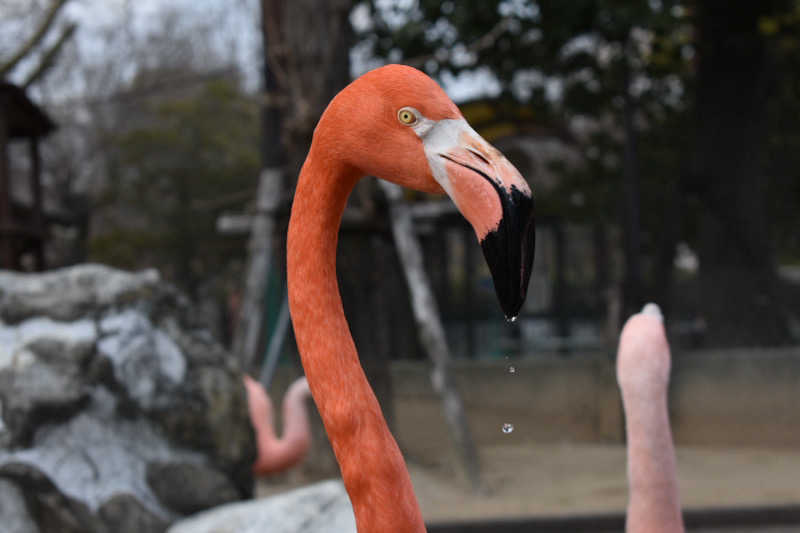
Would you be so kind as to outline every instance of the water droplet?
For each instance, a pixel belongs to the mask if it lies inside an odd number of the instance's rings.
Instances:
[[[516,316],[512,316],[510,317],[506,317],[507,322],[512,323],[516,322],[516,321],[518,317]]]
[[[511,434],[509,433],[513,432],[514,428],[513,424],[509,423],[504,423],[502,426],[502,432],[506,434]]]
[[[512,374],[516,374],[517,370],[515,366],[513,365],[509,365],[507,368],[508,373]]]

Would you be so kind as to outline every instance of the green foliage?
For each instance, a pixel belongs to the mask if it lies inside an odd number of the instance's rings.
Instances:
[[[800,265],[800,237],[797,205],[800,206],[800,177],[797,172],[800,167],[800,131],[797,118],[800,114],[800,1],[794,1],[789,8],[770,17],[762,17],[759,21],[759,29],[768,36],[776,74],[777,87],[769,101],[770,125],[767,153],[766,172],[770,185],[768,189],[768,200],[770,208],[770,228],[780,262]]]
[[[405,10],[384,8],[380,1],[367,1],[375,26],[361,37],[372,43],[375,55],[406,60],[429,56],[422,66],[431,75],[451,74],[486,66],[499,82],[503,94],[534,110],[532,121],[562,132],[573,119],[585,119],[594,126],[576,141],[587,162],[582,170],[563,171],[558,187],[543,196],[540,190],[537,204],[540,214],[558,215],[580,220],[601,219],[616,223],[619,206],[625,134],[623,120],[626,92],[637,115],[637,129],[644,130],[639,141],[641,178],[646,199],[659,203],[659,191],[680,177],[687,139],[676,134],[685,128],[687,102],[691,80],[691,21],[686,8],[675,1],[562,0],[471,0],[455,2],[422,1],[409,3]],[[676,142],[669,148],[663,144],[665,137]]]
[[[657,241],[665,223],[663,204],[668,190],[682,189],[682,182],[691,171],[691,163],[695,76],[698,63],[695,47],[697,24],[695,2],[672,0],[469,0],[452,1],[424,0],[392,3],[379,0],[363,0],[373,22],[360,36],[376,56],[392,61],[411,61],[439,79],[480,68],[489,71],[501,86],[501,99],[511,98],[533,110],[532,122],[561,131],[576,118],[585,118],[601,127],[576,140],[588,163],[582,170],[563,171],[559,186],[544,198],[540,190],[536,208],[543,214],[557,214],[571,219],[619,221],[626,130],[624,120],[626,101],[635,114],[642,219],[645,249]],[[772,1],[766,15],[752,22],[772,41],[771,49],[776,85],[770,122],[770,150],[767,164],[768,197],[779,205],[770,218],[772,234],[781,259],[800,261],[800,242],[796,229],[800,188],[796,170],[800,167],[800,130],[795,119],[800,109],[800,1]],[[698,217],[704,207],[687,194],[681,213],[681,240],[694,241]],[[586,201],[575,204],[576,192]]]
[[[218,235],[215,228],[216,218],[227,205],[218,202],[227,195],[253,189],[259,163],[257,144],[258,116],[256,104],[229,80],[219,79],[197,87],[148,99],[145,104],[125,111],[120,122],[125,125],[112,137],[107,190],[97,208],[101,213],[102,227],[93,228],[91,247],[92,259],[127,268],[158,266],[167,277],[191,292],[233,258],[244,256],[243,240]]]

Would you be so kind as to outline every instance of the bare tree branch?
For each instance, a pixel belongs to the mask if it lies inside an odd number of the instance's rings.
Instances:
[[[51,27],[61,9],[70,0],[53,0],[44,18],[38,28],[33,34],[18,50],[10,59],[0,66],[0,78],[6,77],[16,66],[23,59],[42,41]]]
[[[72,36],[77,28],[77,24],[71,23],[62,32],[56,43],[47,50],[37,66],[27,77],[21,86],[26,88],[43,76],[52,66],[55,60],[63,46]]]

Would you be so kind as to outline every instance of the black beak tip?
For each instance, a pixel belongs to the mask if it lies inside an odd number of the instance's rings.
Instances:
[[[507,320],[512,321],[518,316],[525,300],[530,273],[528,269],[513,271],[511,266],[503,265],[504,261],[500,259],[492,242],[502,241],[503,239],[489,233],[482,243],[483,251],[491,272],[495,289],[501,308]],[[523,265],[517,265],[518,269]]]
[[[481,242],[484,255],[492,275],[500,305],[507,319],[513,321],[519,314],[525,300],[533,263],[535,244],[535,226],[533,212],[533,198],[513,188],[510,194],[500,193],[503,209],[503,216],[497,229],[489,232]]]

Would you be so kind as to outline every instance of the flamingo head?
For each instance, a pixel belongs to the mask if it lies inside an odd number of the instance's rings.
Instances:
[[[315,133],[314,144],[325,144],[325,153],[360,175],[373,175],[418,190],[447,194],[472,226],[483,249],[501,306],[507,318],[516,317],[525,299],[534,255],[535,233],[531,188],[514,166],[468,124],[456,106],[437,83],[415,68],[399,65],[388,65],[369,72],[357,79],[337,95],[324,113]]]

